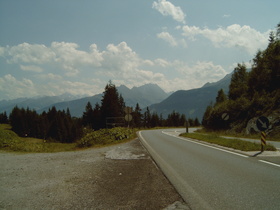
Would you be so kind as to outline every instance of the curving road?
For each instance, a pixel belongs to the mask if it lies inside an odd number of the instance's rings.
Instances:
[[[167,130],[152,130],[139,132],[139,136],[143,144],[153,157],[155,161],[191,208],[192,209],[280,209],[280,165],[244,155],[194,141],[190,139],[178,137],[173,129]]]

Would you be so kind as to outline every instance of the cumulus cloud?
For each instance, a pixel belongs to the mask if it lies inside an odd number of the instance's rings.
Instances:
[[[65,76],[73,76],[77,75],[80,71],[81,66],[91,66],[95,67],[100,66],[103,59],[102,54],[97,48],[96,44],[92,44],[89,48],[89,52],[78,50],[79,46],[75,43],[57,42],[53,42],[50,47],[43,45],[25,43],[10,47],[10,46],[0,48],[0,56],[5,57],[8,64],[20,64],[20,68],[25,71],[41,72],[44,70],[37,65],[42,64],[55,64],[62,68],[61,69],[65,70]],[[25,64],[32,64],[30,65],[23,65]]]
[[[167,16],[172,16],[173,19],[177,21],[185,24],[185,18],[186,16],[180,7],[174,6],[171,2],[164,0],[158,0],[158,2],[153,2],[152,7],[161,13],[162,15]]]
[[[29,79],[24,78],[20,80],[18,80],[13,76],[10,74],[8,74],[3,77],[0,77],[0,98],[17,98],[25,96],[26,96],[27,91],[32,96],[36,95],[36,89],[34,86],[33,82]]]
[[[125,84],[129,87],[138,86],[149,83],[155,83],[159,85],[166,91],[174,91],[180,89],[188,89],[200,87],[205,83],[216,81],[221,78],[226,74],[223,68],[210,62],[198,62],[193,65],[188,64],[182,61],[169,61],[165,59],[159,58],[152,60],[143,59],[124,42],[117,44],[109,44],[104,51],[99,51],[95,43],[89,47],[89,51],[79,50],[79,46],[76,43],[54,42],[48,47],[41,45],[33,45],[25,44],[12,47],[6,47],[2,48],[2,55],[6,61],[11,61],[18,66],[21,72],[17,77],[8,74],[0,78],[0,98],[8,98],[27,97],[39,95],[58,95],[66,92],[74,94],[85,95],[83,94],[93,95],[102,92],[107,82],[111,79],[117,85]],[[24,56],[21,47],[27,48],[29,49]],[[72,75],[80,75],[79,76],[68,78],[64,75]],[[42,51],[38,54],[31,54],[38,49]],[[17,50],[9,51],[12,48]],[[23,73],[26,76],[20,77]]]
[[[100,62],[102,61],[102,56],[100,52],[98,50],[96,45],[94,44],[90,46],[90,52],[86,52],[84,51],[78,50],[79,46],[75,43],[57,42],[53,42],[51,45],[51,49],[55,54],[55,60],[61,63],[66,63],[70,65],[78,65],[82,64],[83,65],[87,65],[100,66]]]
[[[167,32],[162,32],[158,34],[157,33],[157,37],[161,39],[162,39],[167,42],[172,46],[176,46],[178,45],[176,41],[173,37],[172,35],[171,35]]]
[[[191,40],[194,41],[198,35],[200,35],[208,39],[212,42],[215,47],[225,47],[229,48],[234,47],[240,48],[245,50],[251,55],[255,54],[258,49],[263,49],[267,44],[267,38],[269,32],[262,33],[254,29],[247,25],[241,26],[237,24],[233,24],[225,28],[220,27],[220,28],[212,30],[207,28],[202,29],[198,27],[194,26],[189,26],[185,25],[182,29],[183,31],[183,35],[187,37]]]
[[[102,55],[98,50],[96,45],[94,44],[90,46],[90,52],[81,51],[76,48],[80,47],[75,43],[58,42],[54,42],[50,45],[52,50],[55,54],[55,61],[60,64],[63,68],[63,69],[67,71],[66,76],[73,76],[77,75],[80,71],[80,66],[86,66],[84,65],[95,66],[100,66],[102,61],[103,60]]]
[[[139,58],[139,56],[128,46],[126,42],[121,42],[121,43],[117,45],[111,44],[108,45],[106,49],[108,50],[102,52],[103,61],[102,64],[101,68],[105,70],[107,71],[103,73],[107,73],[128,72],[137,69],[140,64],[141,66],[141,62],[146,62]]]
[[[176,47],[178,46],[186,48],[187,46],[187,44],[185,40],[183,39],[177,39],[172,36],[169,32],[162,32],[157,34],[157,37],[163,40],[168,43],[172,47]]]
[[[219,65],[216,65],[212,62],[203,61],[199,61],[192,65],[189,65],[184,62],[180,61],[177,60],[172,63],[173,68],[175,68],[182,75],[180,78],[186,81],[188,81],[188,86],[189,88],[194,87],[199,87],[203,85],[208,82],[214,82],[220,79],[226,75],[227,74],[223,67]]]
[[[2,50],[4,53],[2,51],[2,54],[10,58],[6,61],[9,63],[22,63],[20,62],[26,63],[41,64],[49,62],[55,57],[55,55],[53,51],[44,45],[32,44],[27,43],[23,43],[16,46],[12,46],[12,47],[7,46],[6,49]]]
[[[20,65],[20,69],[22,69],[24,71],[38,72],[37,73],[43,72],[43,69],[41,67],[34,65],[27,65],[29,66],[24,65]]]

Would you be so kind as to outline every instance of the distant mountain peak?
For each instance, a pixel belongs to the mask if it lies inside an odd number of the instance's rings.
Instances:
[[[176,91],[164,100],[159,103],[151,105],[149,109],[153,112],[161,113],[165,117],[173,111],[183,114],[185,114],[187,118],[193,118],[191,119],[197,118],[201,121],[206,108],[210,103],[211,101],[215,101],[217,94],[218,90],[222,89],[226,92],[228,92],[228,89],[231,79],[232,72],[220,80],[216,82],[210,83],[206,83],[203,87],[189,90],[180,90]]]

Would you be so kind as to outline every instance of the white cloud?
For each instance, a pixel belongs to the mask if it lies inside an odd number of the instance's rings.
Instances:
[[[44,45],[32,44],[27,43],[23,43],[16,46],[11,47],[7,46],[5,50],[4,55],[5,55],[11,58],[6,61],[9,63],[22,63],[20,62],[26,63],[41,64],[49,62],[54,59],[55,54],[52,52],[53,51]]]
[[[22,50],[16,51],[7,56],[11,47],[4,48],[4,58],[10,61],[13,60],[23,72],[16,78],[10,74],[5,75],[0,81],[0,98],[7,98],[28,97],[40,95],[59,95],[66,92],[74,94],[85,95],[83,94],[93,95],[102,92],[106,84],[110,79],[117,85],[125,84],[129,87],[137,86],[149,83],[155,83],[159,85],[166,91],[174,91],[180,89],[188,89],[200,87],[207,82],[212,82],[216,81],[224,76],[225,72],[223,68],[210,62],[198,62],[193,65],[178,60],[170,61],[160,58],[153,60],[143,59],[124,42],[122,42],[117,45],[109,44],[104,51],[99,51],[95,44],[91,45],[89,51],[78,50],[78,45],[74,43],[55,42],[49,47],[41,46],[41,55],[50,54],[52,57],[34,55],[30,52],[33,52],[32,45],[28,45],[29,50],[23,58],[22,54]],[[65,79],[65,75],[77,75],[79,72],[79,77],[72,77],[70,81]],[[39,73],[31,76],[32,80],[27,76],[33,72]],[[26,76],[19,77],[22,73]],[[35,49],[39,49],[36,44]],[[44,71],[40,66],[44,66]],[[44,61],[47,63],[40,64]],[[14,53],[19,51],[19,54]],[[22,47],[19,45],[15,47]]]
[[[190,81],[194,83],[192,84],[197,87],[198,86],[202,85],[207,82],[213,82],[218,80],[224,76],[226,75],[226,71],[224,70],[222,66],[213,64],[213,62],[203,62],[199,61],[195,63],[195,64],[191,66],[186,64],[186,63],[179,61],[175,61],[173,65],[182,75]]]
[[[37,76],[37,78],[42,79],[47,81],[54,80],[58,80],[62,79],[62,76],[56,74],[50,73],[46,74],[41,74]]]
[[[176,41],[173,37],[172,35],[171,35],[167,32],[162,32],[158,34],[157,33],[157,37],[162,39],[167,42],[172,46],[176,46],[178,45]]]
[[[29,66],[24,65],[20,65],[20,69],[22,69],[24,71],[38,72],[37,73],[43,72],[43,69],[41,67],[34,65],[27,65]]]
[[[77,75],[80,71],[81,66],[100,66],[102,61],[103,60],[102,55],[98,50],[96,45],[94,44],[90,46],[90,51],[89,53],[84,51],[76,50],[79,46],[75,43],[58,42],[54,42],[51,44],[51,48],[55,55],[55,61],[63,67],[63,69],[67,71],[66,76],[73,76]]]
[[[110,44],[107,46],[107,50],[102,52],[102,56],[103,60],[101,68],[106,70],[107,73],[112,71],[113,72],[126,72],[134,70],[140,65],[142,61],[136,53],[128,46],[126,42],[122,42],[118,45]]]
[[[10,99],[22,97],[26,96],[26,92],[27,93],[33,96],[36,95],[36,88],[35,88],[33,83],[31,80],[24,78],[22,80],[18,80],[10,74],[8,74],[1,78],[0,79],[0,98],[10,98]]]
[[[233,24],[225,28],[220,27],[220,28],[213,30],[206,28],[202,29],[198,27],[194,26],[184,26],[182,30],[183,30],[183,35],[189,38],[194,41],[197,36],[200,35],[208,39],[212,42],[215,47],[225,47],[230,48],[235,47],[240,48],[247,51],[251,55],[255,54],[258,49],[262,49],[266,47],[267,43],[268,32],[262,33],[254,29],[247,25],[241,26],[237,24]]]
[[[44,45],[42,45],[25,43],[10,47],[9,46],[0,48],[0,55],[6,58],[7,63],[11,64],[13,63],[20,64],[20,68],[25,71],[41,72],[43,69],[36,65],[41,64],[55,64],[61,67],[61,69],[65,70],[65,76],[75,76],[80,72],[80,68],[86,66],[91,66],[95,67],[100,66],[103,59],[102,57],[102,53],[99,52],[96,45],[92,44],[89,49],[89,52],[83,51],[77,49],[79,46],[75,43],[57,42],[53,42],[49,48]],[[32,64],[30,65],[23,65],[25,64]]]
[[[161,67],[168,67],[169,66],[169,62],[163,59],[159,58],[160,59],[156,59],[154,63]]]
[[[161,13],[162,15],[167,16],[172,16],[173,19],[177,21],[185,24],[185,18],[186,16],[180,7],[178,7],[174,6],[171,2],[164,0],[158,0],[158,2],[153,2],[153,3],[152,7]]]
[[[228,14],[224,14],[223,17],[224,18],[228,18],[232,16]]]
[[[167,42],[167,44],[168,42],[170,46],[175,47],[180,46],[186,48],[187,46],[187,44],[185,40],[183,39],[179,39],[175,40],[177,39],[173,37],[170,33],[166,32],[162,32],[158,34],[157,33],[157,37]]]
[[[56,55],[55,60],[58,62],[69,65],[70,66],[83,65],[87,65],[100,66],[100,62],[102,61],[102,56],[100,52],[98,50],[96,45],[94,44],[90,46],[90,51],[89,53],[84,51],[76,50],[79,46],[75,43],[57,42],[53,42],[50,47],[55,54]]]

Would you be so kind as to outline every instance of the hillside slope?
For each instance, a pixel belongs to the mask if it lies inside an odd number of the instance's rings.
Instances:
[[[122,95],[126,104],[126,106],[130,106],[135,107],[138,102],[141,108],[144,108],[154,103],[158,103],[168,97],[168,94],[163,91],[160,87],[155,84],[147,84],[139,87],[134,87],[130,89],[124,85],[117,87],[118,93]],[[87,103],[90,102],[93,107],[97,103],[101,104],[101,100],[104,94],[98,94],[93,96],[79,99],[71,101],[57,103],[43,108],[38,112],[46,111],[53,106],[55,106],[57,110],[66,110],[68,107],[72,116],[78,117],[82,116],[85,109]]]
[[[181,114],[185,114],[187,118],[197,118],[201,121],[206,108],[211,102],[215,102],[215,99],[219,90],[222,89],[227,93],[228,91],[228,87],[230,83],[232,72],[220,80],[216,82],[212,83],[206,83],[203,87],[195,89],[187,90],[181,90],[177,91],[172,94],[167,98],[161,102],[150,106],[150,110],[159,114],[162,114],[164,118],[173,111],[175,111]]]

